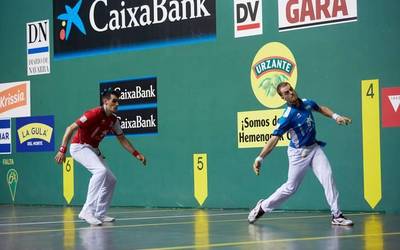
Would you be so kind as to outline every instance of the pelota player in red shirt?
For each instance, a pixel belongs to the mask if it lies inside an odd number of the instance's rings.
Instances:
[[[146,166],[146,158],[134,148],[130,142],[124,135],[119,122],[115,114],[118,108],[118,99],[120,95],[117,91],[106,92],[102,97],[103,106],[94,108],[86,112],[76,121],[66,128],[59,151],[54,158],[58,164],[64,162],[68,143],[74,132],[78,130],[72,140],[70,148],[71,156],[89,170],[92,174],[89,184],[86,201],[78,217],[93,225],[100,225],[104,222],[113,222],[115,219],[106,215],[107,210],[111,201],[116,181],[115,177],[109,168],[98,148],[100,142],[109,131],[113,132],[123,147]]]

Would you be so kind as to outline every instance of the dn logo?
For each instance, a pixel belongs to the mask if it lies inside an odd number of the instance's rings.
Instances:
[[[48,22],[47,20],[45,21],[33,23],[29,23],[27,24],[28,36],[28,44],[37,43],[46,42],[48,38]]]
[[[262,0],[235,0],[234,3],[235,33],[235,37],[240,37],[256,35],[262,34]]]

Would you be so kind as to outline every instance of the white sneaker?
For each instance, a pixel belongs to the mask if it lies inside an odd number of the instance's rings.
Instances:
[[[343,214],[341,214],[337,216],[332,216],[332,220],[331,221],[332,225],[347,226],[352,226],[354,224],[351,220],[346,218],[346,217],[343,216]]]
[[[103,222],[114,222],[115,220],[115,218],[113,217],[106,216],[102,216],[97,219],[101,220]]]
[[[92,225],[100,226],[102,223],[102,221],[101,221],[92,215],[90,214],[82,214],[80,213],[78,217],[80,217],[78,218],[84,220],[88,223]]]
[[[261,204],[263,200],[264,199],[262,199],[258,201],[256,205],[250,212],[248,216],[248,221],[251,225],[252,224],[266,212],[261,209]]]

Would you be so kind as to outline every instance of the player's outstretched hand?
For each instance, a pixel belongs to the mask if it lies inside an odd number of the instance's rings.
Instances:
[[[57,164],[59,164],[65,161],[65,154],[61,152],[58,152],[55,157],[55,160]]]
[[[257,176],[258,175],[259,175],[260,170],[261,166],[261,163],[259,161],[255,161],[253,164],[253,170]]]
[[[142,162],[143,165],[146,166],[147,161],[145,157],[143,156],[145,155],[140,154],[136,156],[137,159]]]
[[[349,118],[344,116],[339,116],[338,118],[337,116],[336,122],[337,124],[342,125],[347,125],[351,123],[353,121]]]

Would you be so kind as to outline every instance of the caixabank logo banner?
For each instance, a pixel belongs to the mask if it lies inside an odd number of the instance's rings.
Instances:
[[[108,53],[115,51],[140,49],[203,41],[215,40],[216,32],[216,21],[215,0],[112,0],[53,0],[54,44],[54,53],[55,59],[82,56],[90,54]]]
[[[54,116],[37,116],[35,117],[26,117],[16,118],[16,129],[17,133],[16,144],[16,152],[33,152],[50,151],[54,151]]]
[[[157,98],[157,78],[153,76],[119,80],[105,81],[100,83],[100,104],[102,103],[101,96],[105,91],[115,90],[121,93],[118,110],[116,115],[120,121],[121,127],[124,133],[130,135],[156,135],[158,132]]]

